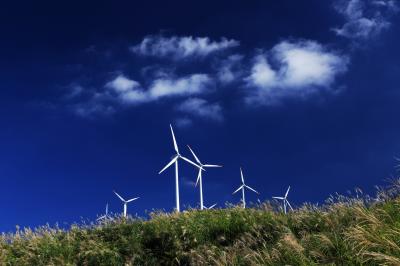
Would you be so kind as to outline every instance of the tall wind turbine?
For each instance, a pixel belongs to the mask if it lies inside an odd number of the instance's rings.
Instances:
[[[114,192],[118,198],[122,201],[124,206],[123,213],[123,217],[127,218],[127,207],[128,203],[129,203],[136,200],[140,198],[140,197],[133,198],[128,200],[126,200],[122,197],[116,192],[114,190]]]
[[[245,184],[244,177],[242,170],[242,168],[240,168],[241,177],[242,185],[236,190],[232,193],[234,194],[241,190],[242,190],[242,198],[243,208],[246,208],[245,193],[245,188],[246,188],[258,194],[260,193],[256,191],[256,190]]]
[[[198,182],[200,185],[199,190],[200,188],[200,209],[202,210],[204,209],[203,198],[202,179],[202,171],[205,171],[205,168],[212,167],[223,167],[219,165],[205,164],[203,164],[196,155],[193,151],[189,145],[188,146],[188,147],[196,161],[198,165],[197,166],[199,169],[199,171],[195,186],[197,187]]]
[[[283,202],[284,213],[286,214],[287,212],[287,207],[288,205],[293,212],[293,209],[291,205],[287,199],[288,194],[290,190],[290,186],[289,186],[286,192],[284,197],[272,197],[275,199],[282,200]]]
[[[179,190],[179,176],[178,163],[178,159],[182,159],[195,166],[198,167],[196,164],[180,154],[173,130],[172,125],[170,125],[171,132],[173,140],[174,148],[176,153],[173,157],[172,160],[158,173],[160,174],[169,167],[173,164],[175,164],[175,181],[176,201],[176,211],[180,213],[180,209]]]
[[[108,202],[106,205],[105,214],[97,218],[97,221],[104,220],[106,220],[111,217],[108,215],[108,205],[109,207]]]

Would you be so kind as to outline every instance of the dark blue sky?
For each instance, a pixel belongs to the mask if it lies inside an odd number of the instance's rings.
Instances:
[[[169,211],[174,207],[174,174],[172,168],[158,176],[158,172],[174,154],[168,123],[174,124],[177,140],[183,154],[191,158],[185,145],[190,144],[204,162],[224,165],[223,169],[211,169],[204,174],[205,205],[231,203],[238,203],[240,195],[230,195],[240,184],[239,166],[243,167],[247,183],[261,192],[260,196],[248,193],[248,199],[252,201],[269,199],[283,193],[289,184],[293,188],[288,198],[297,206],[304,202],[322,202],[331,194],[359,187],[370,193],[394,173],[395,156],[400,154],[400,125],[398,118],[400,104],[400,32],[397,0],[293,1],[276,1],[136,1],[55,1],[2,3],[0,10],[0,126],[0,231],[11,231],[16,225],[29,226],[79,221],[82,217],[92,219],[103,210],[108,201],[113,212],[120,212],[123,206],[112,193],[113,188],[125,197],[142,197],[128,207],[129,213],[145,214],[145,210],[162,209]],[[193,187],[197,171],[186,164],[181,164],[181,204],[195,206],[198,201],[198,190]]]

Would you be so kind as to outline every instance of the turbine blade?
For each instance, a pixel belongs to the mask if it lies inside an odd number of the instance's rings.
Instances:
[[[177,144],[174,133],[173,129],[171,124],[170,123],[170,127],[173,139],[174,147],[175,151],[179,154],[179,152]]]
[[[125,202],[125,200],[115,191],[113,191],[121,201]]]
[[[141,197],[137,197],[135,198],[130,199],[126,202],[128,203],[131,202],[140,198]]]
[[[207,208],[210,209],[214,208],[214,207],[218,204],[216,203]]]
[[[249,189],[258,194],[261,194],[258,192],[254,189],[249,186],[245,185],[245,187]]]
[[[285,194],[285,198],[286,198],[289,192],[290,188],[290,186],[289,186]]]
[[[242,184],[244,184],[244,178],[242,169],[240,166],[240,170],[241,176]]]
[[[283,197],[271,197],[275,199],[283,200],[286,198]]]
[[[197,186],[201,176],[201,171],[203,170],[199,169],[199,171],[195,186],[196,188]]]
[[[194,152],[189,145],[187,145],[193,156],[199,165],[201,165],[201,162],[200,161]]]
[[[293,211],[293,209],[291,205],[287,199],[286,201],[291,210]]]
[[[239,191],[243,188],[243,185],[241,186],[236,190],[231,194],[233,194],[237,193]]]
[[[170,166],[174,163],[175,163],[176,159],[177,161],[178,156],[174,157],[159,173],[160,174]]]
[[[204,167],[223,167],[220,165],[215,165],[209,164],[205,164]]]
[[[182,156],[179,157],[181,158],[194,166],[198,168],[202,168],[201,167],[193,162],[187,158]]]

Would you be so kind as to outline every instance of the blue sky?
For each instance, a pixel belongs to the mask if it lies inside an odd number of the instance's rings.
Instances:
[[[265,200],[283,193],[288,185],[292,186],[290,201],[298,206],[304,202],[323,202],[331,193],[344,193],[356,187],[370,193],[387,178],[396,174],[394,157],[400,154],[400,126],[397,115],[400,110],[400,53],[399,2],[390,0],[283,1],[197,1],[145,1],[80,2],[75,1],[3,3],[0,9],[0,30],[2,37],[0,44],[0,179],[0,231],[14,230],[15,225],[35,226],[47,223],[65,225],[81,219],[94,219],[108,202],[112,212],[121,212],[123,206],[112,193],[113,188],[126,197],[142,197],[127,208],[130,213],[142,215],[154,209],[172,210],[174,206],[174,174],[172,168],[158,176],[158,171],[166,164],[174,153],[169,127],[172,122],[182,154],[192,158],[185,145],[190,144],[204,162],[224,165],[223,169],[212,169],[204,174],[205,204],[239,203],[240,195],[230,195],[240,183],[239,166],[243,167],[248,184],[261,192],[259,196],[249,193],[248,200]],[[194,207],[198,201],[198,190],[193,187],[197,171],[188,165],[181,164],[181,205]]]

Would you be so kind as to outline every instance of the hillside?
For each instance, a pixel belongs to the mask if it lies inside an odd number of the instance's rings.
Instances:
[[[339,196],[332,198],[323,206],[304,205],[295,211],[285,215],[273,204],[268,202],[245,210],[238,207],[203,211],[192,210],[177,214],[153,213],[150,220],[130,219],[117,219],[111,222],[89,225],[73,226],[67,231],[47,226],[33,230],[28,229],[20,230],[13,234],[3,234],[0,243],[0,265],[400,265],[400,209],[399,186],[395,185],[389,189],[378,191],[378,200],[366,197],[354,198]]]

